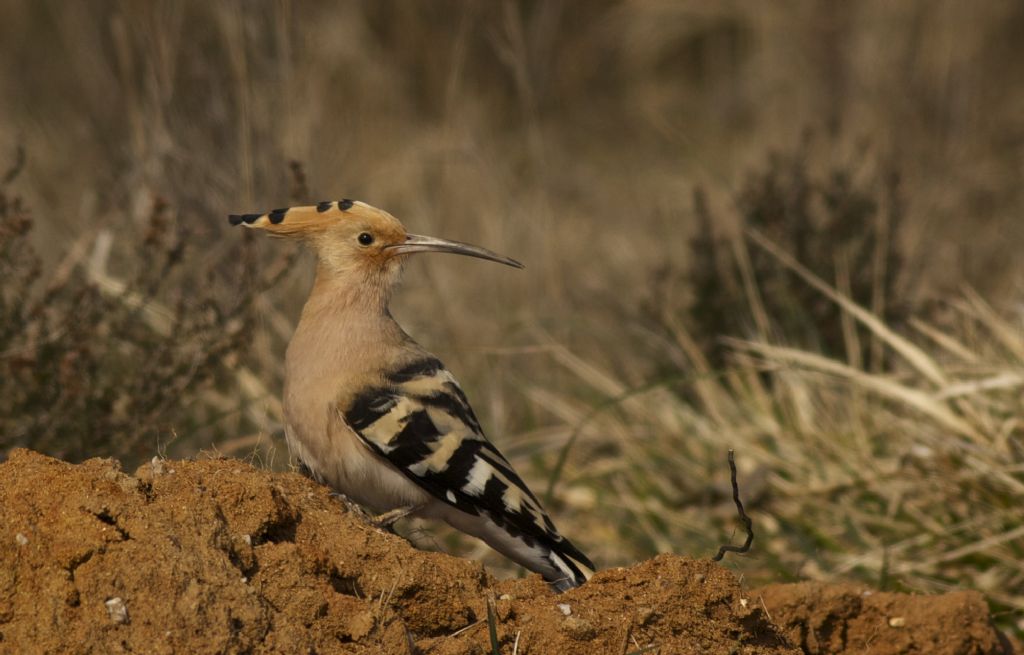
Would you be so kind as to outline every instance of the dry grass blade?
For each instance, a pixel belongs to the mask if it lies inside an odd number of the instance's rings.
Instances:
[[[501,655],[500,650],[500,645],[497,633],[497,623],[493,597],[487,597],[487,619],[488,629],[491,651],[491,655]]]
[[[412,632],[403,624],[402,628],[404,633],[407,650],[408,655],[416,655],[418,652]]]
[[[1024,539],[1024,525],[1016,528],[966,545],[946,552],[939,556],[924,561],[914,562],[906,562],[895,568],[896,572],[901,573],[919,572],[934,573],[936,567],[942,564],[973,555],[983,551],[989,550],[1001,544],[1019,539]]]
[[[826,283],[755,229],[748,229],[747,234],[751,241],[773,256],[784,266],[798,275],[810,285],[837,304],[864,325],[900,355],[929,381],[938,386],[947,384],[946,378],[938,364],[921,349],[889,328],[881,319],[837,291]]]
[[[982,323],[993,335],[1002,346],[1020,363],[1024,362],[1024,341],[1021,337],[1021,331],[1019,327],[1011,326],[997,314],[989,304],[973,288],[965,287],[964,294],[967,303]]]
[[[547,335],[543,333],[536,333],[557,362],[577,375],[579,379],[588,383],[596,390],[610,397],[617,397],[626,393],[628,389],[612,376],[608,375],[590,363],[573,354],[569,349],[553,340]]]
[[[633,625],[632,619],[628,625],[627,623],[627,628],[622,640],[621,655],[626,655],[628,651],[629,643],[632,635]]]
[[[934,420],[942,426],[973,441],[985,442],[986,438],[972,426],[957,415],[940,400],[933,395],[900,384],[886,377],[865,372],[816,354],[798,349],[737,340],[729,340],[738,348],[759,353],[769,361],[786,366],[796,365],[804,368],[850,380],[860,387],[913,408]]]
[[[941,400],[946,400],[990,391],[1015,389],[1024,385],[1024,373],[1013,372],[1007,371],[979,380],[954,383],[939,391],[935,397]]]
[[[486,620],[482,619],[470,624],[448,635],[448,637],[454,637],[459,635],[479,625],[483,624]]]
[[[635,398],[665,383],[661,381],[656,381],[635,389],[627,389],[618,395],[607,400],[595,406],[585,415],[576,420],[572,432],[564,445],[559,451],[557,459],[548,478],[548,483],[543,496],[545,503],[549,503],[554,495],[555,489],[562,477],[571,452],[584,430],[596,419],[603,414],[620,406],[631,405],[634,411],[639,407]],[[592,367],[586,367],[585,371],[604,375]]]
[[[916,318],[910,318],[909,325],[913,328],[928,338],[938,346],[948,353],[970,364],[975,364],[980,361],[978,355],[965,346],[954,338],[942,332],[936,328],[921,320]]]

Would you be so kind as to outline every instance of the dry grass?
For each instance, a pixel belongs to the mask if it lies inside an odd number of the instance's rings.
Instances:
[[[875,372],[772,340],[729,340],[729,365],[709,372],[693,361],[674,378],[640,388],[630,388],[558,346],[555,358],[604,400],[597,415],[593,403],[536,389],[533,396],[578,429],[561,440],[571,452],[557,495],[565,498],[583,524],[579,530],[605,549],[597,557],[623,563],[653,550],[675,550],[688,543],[710,552],[734,522],[725,485],[723,453],[727,446],[738,451],[752,514],[761,528],[753,557],[737,565],[751,577],[859,577],[880,585],[922,591],[967,587],[978,588],[1019,616],[1024,606],[1024,536],[1020,508],[1024,493],[1024,444],[1022,438],[1024,363],[1021,329],[998,317],[978,296],[969,293],[948,303],[955,316],[945,330],[918,320],[913,336],[900,336],[871,313],[822,283],[760,235],[753,240],[837,302],[897,359],[889,371]],[[691,341],[682,332],[678,343],[667,345],[666,360],[687,359]]]
[[[404,325],[457,371],[492,436],[538,488],[549,489],[560,525],[606,566],[664,551],[710,552],[733,530],[725,452],[737,448],[742,486],[761,534],[752,557],[735,563],[753,578],[858,576],[888,587],[977,586],[1021,622],[1023,573],[1021,403],[1022,171],[1024,14],[1018,3],[834,2],[754,3],[559,1],[536,3],[455,1],[70,3],[0,0],[0,154],[24,145],[28,163],[2,193],[31,209],[39,262],[38,280],[28,258],[6,260],[4,324],[21,326],[12,309],[58,274],[91,293],[90,307],[128,320],[120,342],[68,310],[62,316],[102,358],[74,378],[104,397],[151,398],[102,436],[67,403],[40,446],[57,453],[150,456],[172,429],[178,455],[204,448],[271,458],[280,424],[280,357],[310,280],[310,261],[278,243],[246,242],[222,221],[228,211],[266,210],[294,199],[360,198],[391,210],[416,231],[477,242],[526,261],[527,271],[514,274],[475,262],[434,259],[412,265],[395,310]],[[201,386],[169,368],[153,376],[130,364],[155,347],[187,362],[222,337],[202,307],[236,311],[243,340],[210,364]],[[61,359],[86,343],[34,338],[62,345],[20,383],[57,393]],[[15,404],[3,417],[7,441],[30,442],[40,405]],[[143,275],[185,236],[187,244],[173,274],[153,288]],[[166,241],[143,247],[155,215],[168,227]],[[196,322],[188,339],[159,327]],[[180,396],[158,394],[165,372]],[[452,535],[448,546],[482,555]],[[58,443],[64,428],[77,435],[73,445]]]

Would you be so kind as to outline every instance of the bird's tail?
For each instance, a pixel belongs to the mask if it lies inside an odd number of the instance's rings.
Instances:
[[[577,547],[558,533],[553,526],[543,535],[525,533],[497,517],[485,512],[478,515],[472,515],[448,506],[438,506],[439,513],[433,516],[443,519],[455,528],[481,539],[496,550],[518,564],[539,574],[558,591],[564,591],[582,585],[595,573],[595,566]]]
[[[588,557],[564,537],[561,540],[541,548],[547,552],[543,555],[553,569],[561,573],[561,575],[544,573],[544,578],[560,592],[579,586],[588,581],[595,571],[595,567]]]

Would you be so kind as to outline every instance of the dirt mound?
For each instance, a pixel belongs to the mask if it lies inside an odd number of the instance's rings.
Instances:
[[[853,584],[830,585],[808,582],[798,584],[770,585],[754,592],[762,599],[772,618],[793,644],[810,654],[897,653],[919,653],[923,655],[961,655],[1015,652],[1010,642],[990,626],[987,606],[982,595],[971,590],[931,596],[878,592]]]
[[[982,598],[973,593],[924,598],[864,593],[857,588],[786,585],[745,593],[730,572],[709,562],[664,555],[631,568],[603,571],[582,588],[555,596],[538,577],[495,582],[478,563],[415,550],[402,539],[367,526],[319,486],[298,475],[269,473],[235,460],[164,461],[145,466],[130,477],[109,459],[72,465],[19,449],[0,469],[0,652],[291,653],[491,653],[490,626],[494,626],[502,653],[628,653],[656,644],[662,653],[733,653],[737,654],[853,652],[1009,653],[988,621]],[[488,621],[488,598],[493,599],[494,621]]]

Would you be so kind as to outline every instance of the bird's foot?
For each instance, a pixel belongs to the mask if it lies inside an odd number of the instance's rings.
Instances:
[[[395,522],[416,512],[426,506],[424,504],[401,507],[391,510],[370,518],[370,522],[377,527],[383,529],[389,529]]]
[[[329,495],[339,500],[345,507],[348,512],[351,513],[368,522],[373,522],[373,516],[366,511],[363,507],[343,494],[338,492],[331,492]]]
[[[391,531],[394,523],[422,509],[427,504],[412,505],[398,508],[376,515],[370,514],[365,508],[349,498],[344,494],[337,492],[331,492],[331,496],[337,499],[345,506],[346,510],[373,526],[380,529]]]

